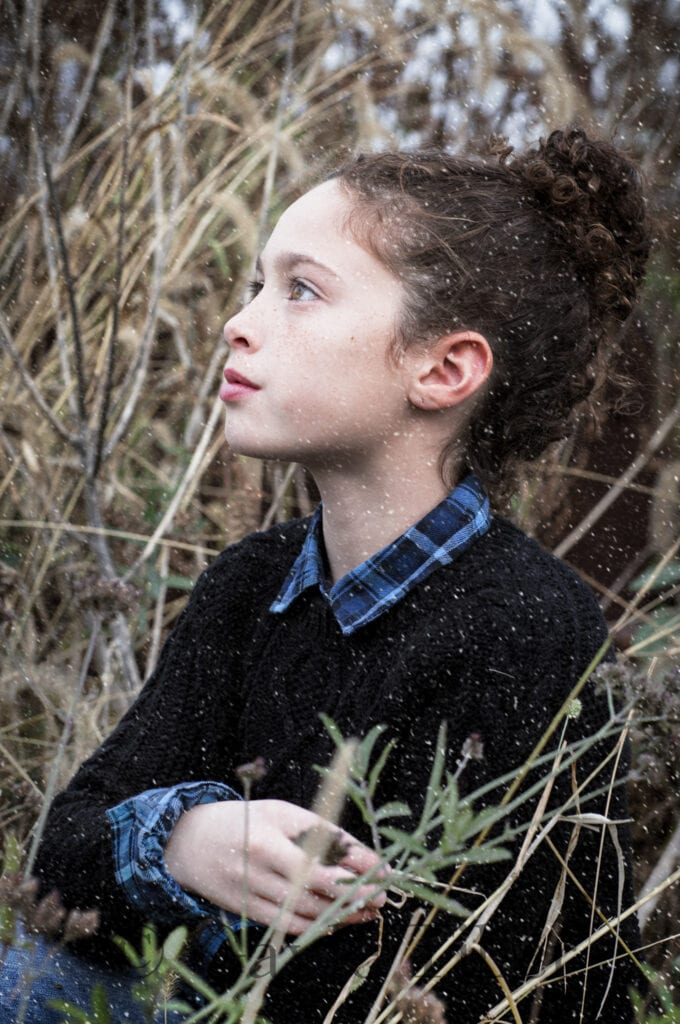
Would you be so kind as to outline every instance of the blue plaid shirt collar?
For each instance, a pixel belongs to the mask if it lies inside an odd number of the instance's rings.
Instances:
[[[317,586],[330,605],[343,634],[349,635],[387,611],[440,566],[448,564],[461,555],[474,541],[488,530],[491,520],[489,501],[476,476],[470,472],[446,498],[400,537],[329,587],[327,583],[323,552],[322,505],[318,507],[312,517],[302,548],[270,610],[274,613],[284,613],[301,593],[310,587]]]

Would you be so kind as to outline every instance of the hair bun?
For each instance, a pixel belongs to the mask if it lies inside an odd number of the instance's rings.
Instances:
[[[649,252],[651,240],[638,171],[633,164],[608,142],[592,139],[578,126],[552,132],[546,141],[541,140],[536,148],[509,161],[506,165],[523,179],[572,252],[577,271],[588,288],[592,316],[601,320],[626,321],[634,304]],[[503,163],[509,156],[505,150]]]

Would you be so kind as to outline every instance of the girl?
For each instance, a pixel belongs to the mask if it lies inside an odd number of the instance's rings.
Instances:
[[[610,332],[630,316],[650,245],[638,175],[617,149],[570,127],[522,156],[470,161],[439,152],[389,153],[353,160],[296,202],[281,217],[260,257],[247,302],[224,328],[230,347],[221,393],[226,406],[226,438],[235,453],[302,463],[312,473],[323,501],[312,518],[276,527],[229,547],[201,577],[152,677],[119,726],[53,803],[36,864],[43,891],[57,887],[66,907],[99,908],[102,923],[95,940],[82,941],[62,971],[73,980],[81,969],[124,978],[110,935],[125,935],[138,946],[141,924],[152,919],[162,932],[184,922],[193,928],[192,966],[222,989],[240,970],[222,924],[248,916],[251,943],[276,919],[302,863],[297,835],[322,822],[310,808],[334,744],[318,718],[325,711],[345,735],[361,736],[381,722],[398,742],[379,781],[378,802],[406,801],[416,819],[423,805],[440,722],[448,722],[447,768],[454,772],[463,752],[475,751],[459,778],[463,794],[518,768],[530,753],[607,637],[594,597],[576,575],[489,507],[489,499],[510,492],[514,464],[538,457],[549,443],[564,436],[573,408],[590,394],[607,358]],[[561,824],[542,842],[470,953],[436,984],[449,1024],[476,1024],[504,997],[497,976],[513,990],[542,965],[535,957],[566,858],[569,867],[560,916],[545,929],[544,963],[575,947],[598,925],[588,894],[606,917],[617,914],[619,871],[615,844],[598,833]],[[379,861],[369,828],[354,807],[345,808],[340,864],[317,864],[285,917],[288,935],[302,935],[336,897],[340,880],[368,874],[358,893],[362,906],[273,977],[262,1012],[272,1023],[322,1021],[354,968],[374,952],[380,957],[333,1019],[363,1022],[396,955],[415,906],[389,907],[373,885]],[[613,935],[557,972],[518,1005],[524,1021],[630,1021],[628,986],[639,981]],[[572,793],[602,762],[614,740],[592,747],[572,772],[555,778],[550,804],[576,814]],[[463,901],[472,910],[501,884],[512,860],[467,869]],[[590,684],[566,736],[573,741],[596,732],[608,717],[607,702]],[[413,970],[427,962],[452,931],[451,918],[439,913],[412,955]],[[612,765],[590,784],[606,794],[584,808],[625,819],[623,787],[607,792]],[[258,757],[265,763],[246,817],[235,768]],[[43,978],[32,988],[27,1022],[50,1021]],[[620,934],[632,949],[639,942],[629,917]],[[631,902],[628,863],[624,907]],[[515,857],[522,837],[507,843]],[[512,825],[531,815],[525,806]]]

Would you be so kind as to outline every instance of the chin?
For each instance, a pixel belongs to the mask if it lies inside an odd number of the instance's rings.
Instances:
[[[262,440],[241,437],[234,432],[225,432],[226,441],[231,452],[235,454],[258,459],[282,462],[297,462],[300,455],[299,451],[294,452],[277,446],[273,443]]]

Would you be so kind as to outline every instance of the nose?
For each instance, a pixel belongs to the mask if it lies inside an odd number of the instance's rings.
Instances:
[[[225,340],[232,349],[245,349],[243,350],[255,349],[258,347],[254,325],[249,318],[247,314],[247,306],[229,319],[225,324],[223,330],[223,335]]]

